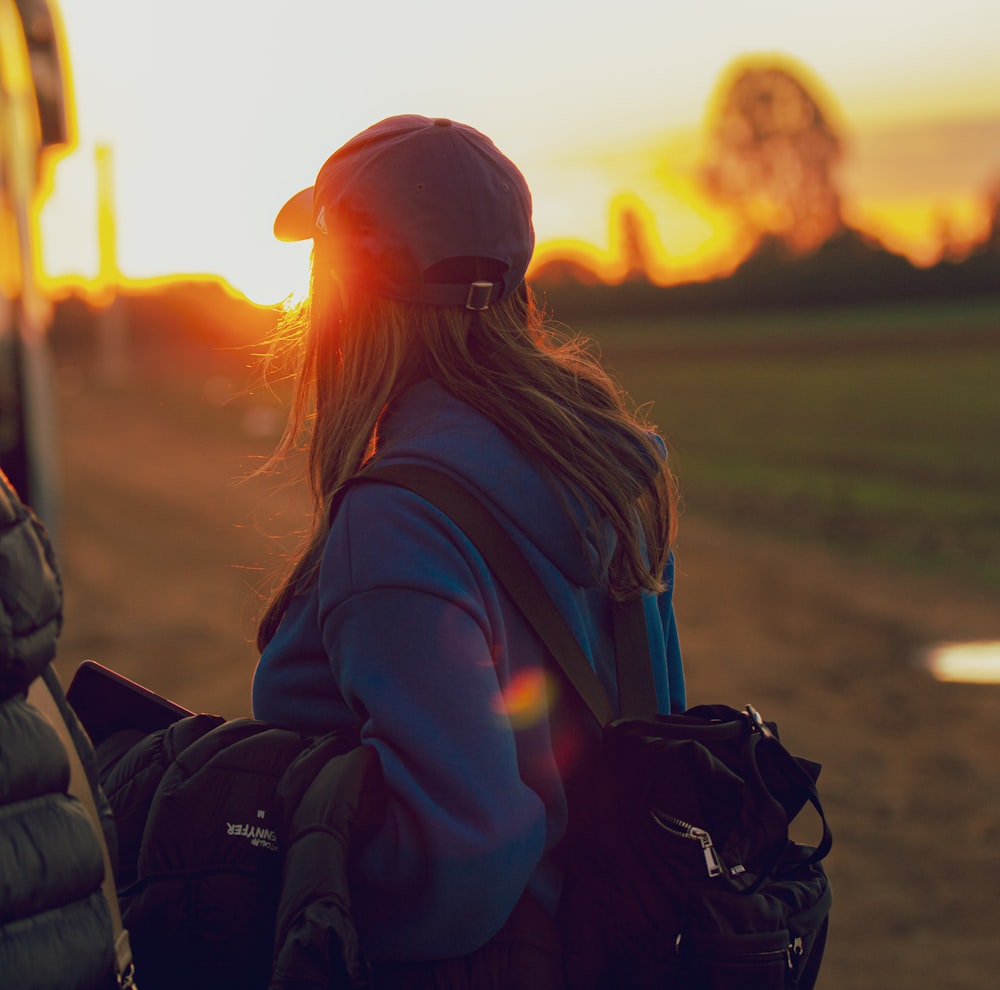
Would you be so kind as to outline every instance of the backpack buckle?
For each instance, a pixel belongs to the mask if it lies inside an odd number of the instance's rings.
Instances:
[[[752,705],[748,704],[745,707],[745,711],[751,723],[752,730],[760,732],[765,738],[774,738],[774,734],[771,730],[765,723],[759,712],[752,706]]]

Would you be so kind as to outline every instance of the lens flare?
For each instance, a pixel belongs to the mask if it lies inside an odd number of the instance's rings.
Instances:
[[[541,667],[518,672],[495,699],[494,708],[497,714],[504,715],[515,729],[528,727],[537,723],[546,717],[554,697],[555,686],[548,674]]]

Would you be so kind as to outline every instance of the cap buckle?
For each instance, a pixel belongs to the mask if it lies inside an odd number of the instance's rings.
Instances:
[[[470,284],[465,304],[466,309],[478,311],[483,311],[489,308],[495,283],[486,281],[475,281]]]

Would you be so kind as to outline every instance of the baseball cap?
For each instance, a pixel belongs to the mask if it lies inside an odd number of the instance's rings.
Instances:
[[[276,238],[288,241],[314,239],[331,249],[333,270],[366,284],[378,294],[406,301],[482,309],[512,294],[523,281],[534,247],[530,192],[522,173],[484,134],[469,126],[445,118],[399,115],[380,121],[349,140],[324,163],[314,185],[293,196],[280,210],[273,225]],[[485,260],[489,276],[467,276],[455,262],[467,259]]]

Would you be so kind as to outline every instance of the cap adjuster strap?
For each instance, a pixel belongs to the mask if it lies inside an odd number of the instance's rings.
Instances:
[[[488,309],[492,301],[494,287],[497,283],[486,281],[475,281],[470,284],[464,307],[469,310],[482,311]]]

